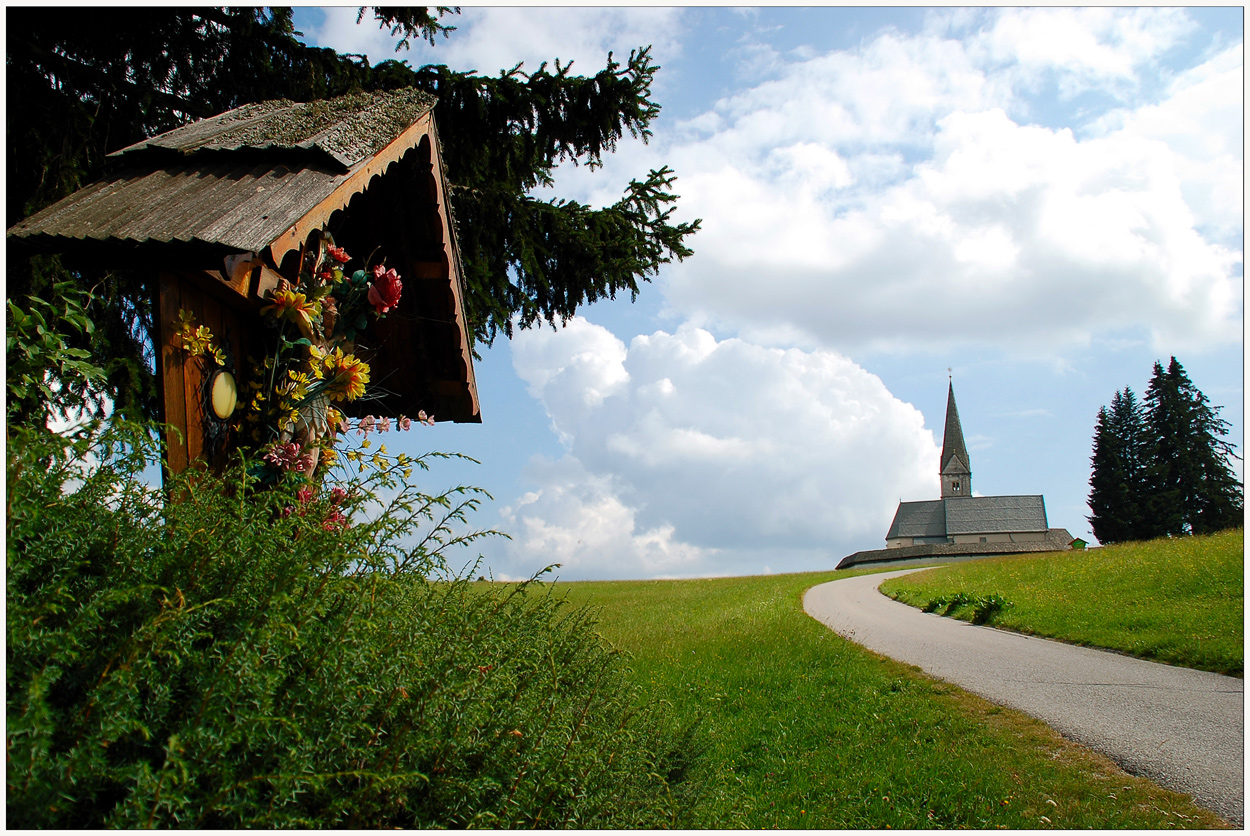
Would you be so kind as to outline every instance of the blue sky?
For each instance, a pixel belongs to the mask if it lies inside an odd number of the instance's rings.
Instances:
[[[690,260],[664,268],[639,296],[587,306],[566,328],[525,331],[486,350],[476,365],[484,424],[439,426],[393,438],[409,448],[465,452],[482,465],[435,468],[431,488],[467,481],[493,494],[474,522],[512,535],[481,547],[485,564],[497,578],[521,578],[555,562],[563,579],[707,576],[823,569],[853,551],[880,547],[898,501],[935,498],[949,367],[980,495],[1043,493],[1050,523],[1092,540],[1086,520],[1091,436],[1097,410],[1126,384],[1142,395],[1154,362],[1175,354],[1243,442],[1242,13],[1240,9],[464,8],[450,37],[395,55],[391,38],[351,8],[297,9],[294,21],[309,43],[351,52],[489,73],[558,58],[589,74],[602,67],[606,54],[649,44],[660,66],[653,98],[664,106],[649,144],[625,140],[602,170],[560,169],[552,195],[600,205],[615,201],[630,178],[667,163],[677,172],[681,219],[702,218]]]

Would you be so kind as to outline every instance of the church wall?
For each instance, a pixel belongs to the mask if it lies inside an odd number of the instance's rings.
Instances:
[[[988,533],[962,534],[953,536],[953,542],[957,544],[964,544],[986,542],[990,543],[1001,542],[1036,542],[1046,540],[1046,532],[1017,532],[1013,533],[1003,532],[986,532]]]

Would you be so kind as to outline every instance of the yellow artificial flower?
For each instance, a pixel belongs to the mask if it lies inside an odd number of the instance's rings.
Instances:
[[[302,401],[307,397],[307,388],[312,382],[305,373],[297,372],[294,370],[288,370],[288,374],[289,382],[283,384],[282,391],[291,394],[294,399]]]
[[[346,400],[351,402],[364,394],[366,385],[370,379],[370,366],[352,354],[344,354],[341,348],[336,348],[332,354],[327,354],[323,362],[326,372],[326,378],[331,382],[326,390],[331,400],[338,401]]]
[[[279,289],[271,292],[270,299],[272,303],[260,309],[262,314],[272,312],[276,319],[285,318],[297,325],[303,336],[311,339],[313,335],[312,328],[312,319],[321,315],[321,301],[309,301],[305,294],[288,289]]]
[[[210,329],[204,325],[194,326],[195,318],[192,313],[184,309],[179,309],[179,315],[180,327],[176,334],[182,344],[183,349],[194,356],[205,354],[215,361],[217,365],[221,366],[225,365],[225,355],[221,350],[213,345],[213,335]]]

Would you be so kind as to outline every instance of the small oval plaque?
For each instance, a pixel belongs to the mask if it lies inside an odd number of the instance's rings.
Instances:
[[[238,397],[237,387],[235,379],[231,373],[226,371],[219,371],[211,382],[211,402],[213,411],[217,418],[224,421],[230,417],[237,407]]]

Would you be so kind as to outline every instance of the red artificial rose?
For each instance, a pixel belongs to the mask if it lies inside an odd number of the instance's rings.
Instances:
[[[397,273],[394,269],[385,269],[380,265],[374,268],[374,281],[369,285],[368,300],[375,308],[377,314],[382,315],[398,305],[402,290],[402,284]]]
[[[350,257],[342,247],[332,245],[328,247],[328,253],[337,261],[341,263],[346,263],[350,261]]]

